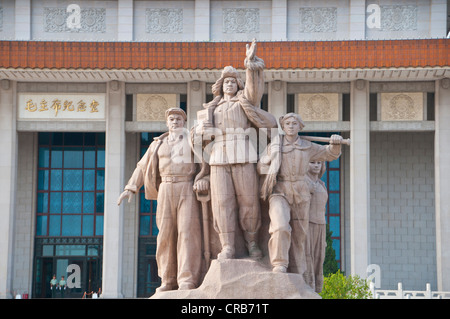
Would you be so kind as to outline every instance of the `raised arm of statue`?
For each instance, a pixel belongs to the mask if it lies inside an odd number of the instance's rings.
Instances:
[[[244,90],[244,95],[246,99],[250,102],[250,104],[256,107],[259,107],[264,91],[264,77],[263,73],[264,65],[264,61],[260,58],[256,56],[256,40],[253,40],[252,45],[246,44],[246,57],[244,61],[244,64],[246,68],[246,82]]]

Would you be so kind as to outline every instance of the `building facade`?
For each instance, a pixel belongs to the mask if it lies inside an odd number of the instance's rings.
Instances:
[[[372,275],[382,289],[393,289],[401,281],[405,289],[422,290],[428,282],[433,290],[450,291],[450,204],[450,96],[449,3],[443,0],[377,0],[318,1],[286,0],[238,1],[189,0],[185,1],[152,1],[130,0],[106,1],[1,0],[0,8],[0,179],[3,190],[0,194],[0,297],[9,299],[18,293],[43,298],[50,297],[49,282],[53,274],[78,279],[80,284],[68,290],[66,297],[76,298],[101,288],[105,298],[149,297],[158,283],[155,255],[157,229],[155,223],[156,202],[145,200],[142,193],[131,202],[118,206],[116,201],[139,159],[154,137],[165,131],[164,110],[170,107],[182,107],[188,114],[187,128],[192,126],[202,105],[212,99],[211,87],[226,65],[236,66],[244,78],[245,44],[256,38],[258,42],[257,54],[265,61],[265,92],[261,106],[277,117],[291,111],[300,113],[306,124],[305,133],[327,136],[337,132],[352,141],[339,160],[329,163],[325,178],[330,196],[327,214],[339,266],[346,274]]]

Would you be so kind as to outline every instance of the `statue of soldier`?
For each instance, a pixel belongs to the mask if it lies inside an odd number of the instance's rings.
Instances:
[[[285,134],[274,137],[268,146],[266,152],[261,158],[258,164],[258,171],[261,175],[265,175],[261,190],[261,197],[269,202],[269,212],[270,222],[269,229],[270,237],[268,245],[270,262],[274,272],[291,272],[303,275],[306,270],[306,257],[305,252],[309,221],[309,211],[311,195],[309,186],[306,179],[310,161],[329,161],[337,159],[341,152],[342,137],[338,135],[331,136],[329,145],[320,145],[303,139],[297,134],[305,126],[299,114],[289,113],[280,118],[279,122]]]
[[[220,77],[211,88],[215,99],[203,106],[212,113],[211,125],[215,138],[211,148],[209,163],[210,168],[211,200],[214,226],[219,236],[221,247],[218,259],[231,259],[235,257],[235,233],[238,219],[241,228],[247,249],[251,258],[261,258],[262,253],[258,245],[258,233],[261,223],[260,209],[258,192],[259,186],[259,178],[256,171],[257,155],[255,141],[249,138],[249,130],[260,128],[277,128],[276,119],[269,113],[260,108],[261,99],[264,92],[264,80],[263,75],[264,61],[256,56],[256,43],[254,40],[250,47],[247,43],[246,57],[244,63],[246,67],[246,82],[245,86],[236,69],[230,66],[225,67]],[[204,131],[209,128],[202,127]]]

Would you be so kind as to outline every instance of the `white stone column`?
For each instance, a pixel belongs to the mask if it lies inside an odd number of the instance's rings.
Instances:
[[[450,78],[436,81],[435,92],[435,196],[436,226],[437,290],[442,291],[450,291],[450,249],[449,245],[450,241],[450,123]]]
[[[195,0],[195,13],[194,37],[195,41],[210,41],[210,0]]]
[[[277,80],[275,81],[268,82],[268,112],[275,116],[277,123],[281,115],[286,114],[287,108],[287,82]]]
[[[31,40],[31,0],[15,0],[15,40]]]
[[[123,205],[117,206],[117,200],[124,187],[125,151],[125,83],[116,81],[110,81],[107,86],[106,132],[105,167],[104,222],[103,249],[103,263],[102,290],[104,298],[123,298],[122,285],[123,251],[123,232],[124,210]]]
[[[350,5],[349,10],[349,39],[354,40],[358,40],[365,39],[366,17],[366,0],[350,0],[349,5]]]
[[[445,38],[447,35],[447,5],[450,5],[450,3],[446,0],[431,0],[430,21],[430,32],[429,36],[432,38]]]
[[[0,83],[0,141],[1,148],[0,155],[0,184],[2,188],[0,195],[0,274],[0,298],[12,298],[13,258],[15,205],[17,184],[16,180],[17,172],[17,160],[18,140],[16,128],[16,122],[15,87],[15,83],[8,80],[2,80]]]
[[[199,81],[192,81],[187,83],[187,121],[186,128],[189,130],[194,124],[194,122],[197,118],[197,111],[203,110],[203,105],[206,101],[206,86],[205,82]]]
[[[287,40],[287,0],[272,0],[272,32],[271,39],[274,41],[283,41]]]
[[[369,264],[370,254],[370,158],[369,93],[369,82],[363,80],[351,81],[350,125],[350,136],[351,140],[350,153],[350,267],[352,275],[358,275],[363,278],[367,277],[366,269]]]
[[[118,3],[118,41],[133,41],[133,0],[119,0]]]

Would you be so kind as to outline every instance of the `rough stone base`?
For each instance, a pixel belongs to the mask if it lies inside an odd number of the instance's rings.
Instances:
[[[150,299],[320,299],[320,296],[311,288],[306,284],[301,275],[290,273],[274,273],[265,265],[261,262],[249,259],[232,259],[223,261],[213,260],[201,286],[196,289],[190,290],[175,290],[155,293]]]

